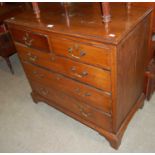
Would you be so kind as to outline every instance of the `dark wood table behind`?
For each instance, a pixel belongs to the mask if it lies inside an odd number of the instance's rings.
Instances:
[[[14,73],[9,57],[13,55],[15,52],[16,54],[16,49],[13,42],[11,37],[4,23],[4,20],[9,18],[13,18],[17,15],[21,13],[26,9],[28,9],[29,4],[27,3],[1,3],[0,10],[0,56],[4,58],[9,67],[11,72]]]

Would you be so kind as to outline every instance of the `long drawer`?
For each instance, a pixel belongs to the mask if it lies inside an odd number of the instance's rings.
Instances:
[[[65,77],[63,75],[49,71],[46,70],[36,66],[29,63],[23,63],[23,66],[28,77],[29,78],[39,82],[40,83],[48,85],[53,88],[57,89],[70,96],[72,96],[77,99],[83,101],[83,103],[85,103],[95,107],[95,108],[100,109],[110,114],[111,112],[111,101],[112,103],[111,95],[99,90],[81,83],[75,81]]]
[[[94,65],[98,67],[109,69],[111,68],[111,52],[109,47],[104,45],[104,47],[97,47],[94,45],[89,45],[86,43],[69,39],[64,37],[60,35],[61,36],[54,37],[52,36],[51,38],[52,42],[52,46],[55,53],[58,55],[64,56],[70,58],[74,60],[83,62],[89,64]]]
[[[90,106],[84,104],[78,101],[73,98],[66,95],[57,90],[47,86],[34,81],[30,81],[30,83],[34,92],[36,92],[45,98],[56,103],[63,108],[64,108],[73,113],[76,114],[87,121],[89,121],[102,128],[111,131],[112,129],[112,121],[111,117],[106,115],[100,111],[95,109]]]
[[[52,70],[60,73],[69,77],[77,80],[84,83],[88,84],[97,88],[100,89],[110,92],[111,92],[111,76],[110,71],[105,70],[95,67],[77,62],[62,57],[56,56],[50,53],[44,53],[40,52],[40,51],[25,47],[17,43],[15,44],[19,54],[21,60],[33,63]]]

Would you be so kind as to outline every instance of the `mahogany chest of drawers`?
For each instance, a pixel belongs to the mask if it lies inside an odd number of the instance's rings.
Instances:
[[[117,149],[119,146],[124,132],[130,120],[137,109],[143,105],[144,98],[143,89],[145,64],[148,40],[150,21],[150,16],[151,10],[136,8],[132,8],[130,13],[127,13],[126,8],[120,5],[116,7],[112,8],[112,20],[108,25],[104,25],[100,16],[99,3],[82,3],[70,4],[69,18],[67,20],[62,5],[56,3],[46,7],[45,3],[41,5],[41,16],[40,21],[36,19],[32,11],[22,14],[13,19],[7,20],[7,24],[12,36],[26,75],[32,88],[32,97],[34,102],[43,101],[81,122],[94,129],[107,138],[112,146]]]

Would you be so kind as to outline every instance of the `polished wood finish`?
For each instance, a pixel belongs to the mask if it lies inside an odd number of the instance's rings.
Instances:
[[[95,66],[105,69],[110,70],[111,68],[111,57],[110,53],[112,49],[111,47],[104,44],[99,45],[97,44],[90,45],[90,43],[89,42],[85,42],[77,39],[75,41],[75,38],[71,37],[66,38],[65,36],[59,35],[52,35],[51,40],[53,45],[53,49],[58,56],[63,56],[79,62],[81,62]],[[61,43],[61,47],[60,45]],[[95,58],[94,56],[95,54]]]
[[[89,104],[92,106],[93,106],[98,109],[102,109],[103,111],[108,113],[111,114],[111,107],[112,99],[110,93],[107,93],[94,88],[84,84],[77,82],[74,80],[72,80],[60,74],[40,68],[40,67],[35,66],[28,63],[23,63],[23,64],[25,71],[29,78],[43,84],[48,85],[51,87],[56,88],[63,92],[63,93],[67,93],[69,96],[73,96],[78,100],[80,100]],[[67,86],[66,84],[67,82]]]
[[[47,37],[46,35],[41,35],[38,33],[34,33],[27,31],[12,29],[11,30],[13,37],[14,35],[14,40],[23,44],[28,47],[29,47],[40,50],[41,51],[48,52],[50,51],[49,48]]]
[[[153,57],[154,53],[154,51],[152,41],[152,36],[154,32],[155,34],[155,12],[154,7],[155,9],[155,3],[153,2],[149,2],[145,3],[147,2],[142,2],[138,3],[134,2],[135,3],[131,3],[131,6],[139,8],[151,8],[153,10],[151,14],[151,20],[150,29],[150,33],[149,37],[150,36],[148,44],[149,48],[147,55],[147,59],[146,61],[147,65],[149,64]]]
[[[118,49],[122,52],[118,53],[118,60],[117,58],[118,64],[117,63],[118,69],[118,73],[121,73],[116,77],[118,78],[117,89],[119,93],[117,97],[118,101],[117,107],[118,111],[117,115],[119,119],[118,123],[116,126],[118,129],[123,120],[127,115],[130,109],[134,106],[134,102],[132,104],[132,101],[137,101],[137,98],[143,90],[144,84],[144,77],[145,67],[140,67],[144,65],[146,60],[148,48],[147,39],[148,41],[149,35],[148,37],[149,31],[149,26],[148,22],[150,19],[150,17],[147,17],[131,32],[129,36],[125,38],[125,42],[123,44],[119,44]],[[141,59],[137,60],[139,59],[136,57],[141,57]],[[142,54],[142,51],[146,51],[144,52]],[[143,32],[143,33],[140,32],[144,31]],[[138,49],[137,47],[138,44]]]
[[[20,26],[17,25],[23,25],[19,27],[23,29],[29,27],[36,32],[41,33],[44,29],[44,35],[48,34],[49,32],[53,32],[63,34],[68,36],[72,36],[77,38],[89,40],[90,44],[93,44],[93,41],[101,43],[118,44],[124,37],[126,35],[130,32],[130,29],[138,23],[139,23],[142,16],[141,12],[146,10],[146,14],[150,12],[151,11],[147,8],[137,8],[133,9],[130,15],[127,14],[127,8],[123,6],[117,5],[111,5],[111,13],[113,17],[113,21],[109,23],[109,27],[104,28],[105,24],[103,23],[102,22],[101,15],[101,11],[99,3],[84,3],[82,4],[86,7],[85,8],[81,8],[82,3],[72,3],[70,4],[70,8],[75,8],[70,11],[70,19],[72,22],[72,26],[68,27],[65,16],[64,17],[65,12],[64,7],[56,2],[54,5],[50,5],[45,3],[41,3],[40,5],[41,15],[42,18],[38,21],[33,13],[33,10],[25,11],[25,13],[20,15],[18,15],[18,18],[7,20],[11,21],[12,25],[16,25],[16,28]],[[90,7],[93,9],[86,9]],[[74,15],[74,18],[71,17]],[[121,12],[119,11],[121,8]],[[48,15],[47,17],[47,13],[48,11]],[[84,20],[83,16],[85,16]],[[120,21],[121,19],[121,23],[120,25]],[[60,11],[55,11],[58,10]]]
[[[13,38],[21,61],[28,79],[32,88],[32,97],[35,102],[43,101],[52,106],[60,110],[66,114],[94,129],[107,138],[113,148],[118,149],[123,135],[128,124],[136,111],[143,106],[145,96],[143,92],[144,82],[144,73],[146,66],[145,62],[147,55],[150,23],[151,19],[151,9],[138,9],[133,7],[131,12],[128,12],[126,5],[115,5],[111,4],[111,9],[112,21],[105,25],[100,17],[101,13],[100,3],[72,3],[67,6],[68,10],[68,18],[66,17],[64,5],[59,3],[50,3],[52,4],[39,3],[40,13],[41,17],[39,21],[35,17],[33,10],[25,13],[19,16],[15,19],[6,21]],[[46,47],[50,47],[48,53],[44,49],[39,49],[34,46],[29,46],[19,40],[15,32],[22,31],[21,34],[28,33],[42,36],[46,36]],[[36,37],[36,43],[38,38]]]
[[[143,7],[148,8],[152,8],[153,9],[152,13],[153,15],[152,19],[153,17],[152,22],[152,31],[155,32],[155,3],[153,2],[134,2],[130,4],[135,7],[145,8]]]
[[[20,56],[21,57],[23,61],[27,61],[41,66],[47,68],[56,72],[59,72],[64,75],[82,82],[86,83],[99,89],[105,90],[110,92],[111,90],[111,82],[110,71],[100,69],[100,68],[95,67],[91,66],[81,63],[76,62],[66,58],[44,53],[37,51],[33,49],[28,48],[18,44],[19,43],[14,43],[16,44],[16,48],[19,52]]]
[[[47,85],[41,85],[40,83],[36,83],[36,82],[31,80],[31,86],[33,87],[33,91],[36,92],[43,97],[46,98],[51,101],[55,102],[60,106],[80,116],[84,119],[91,122],[96,124],[98,126],[109,131],[111,131],[111,117],[107,115],[101,111],[98,110],[93,108],[86,104],[81,103],[73,98],[66,95],[62,93],[58,90],[57,89],[53,89]]]

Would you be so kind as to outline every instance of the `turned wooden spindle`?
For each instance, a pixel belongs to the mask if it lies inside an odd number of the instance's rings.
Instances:
[[[127,2],[127,9],[130,9],[131,7],[131,2]]]
[[[131,2],[127,2],[126,6],[127,4],[127,11],[129,15],[131,8]]]
[[[37,2],[32,2],[33,9],[35,14],[36,14],[36,18],[40,18],[40,10]]]
[[[102,2],[101,4],[102,8],[103,22],[107,23],[111,21],[110,7],[110,6],[109,2]]]
[[[66,2],[64,2],[65,15],[67,26],[70,27],[70,21],[68,9],[68,6]]]

